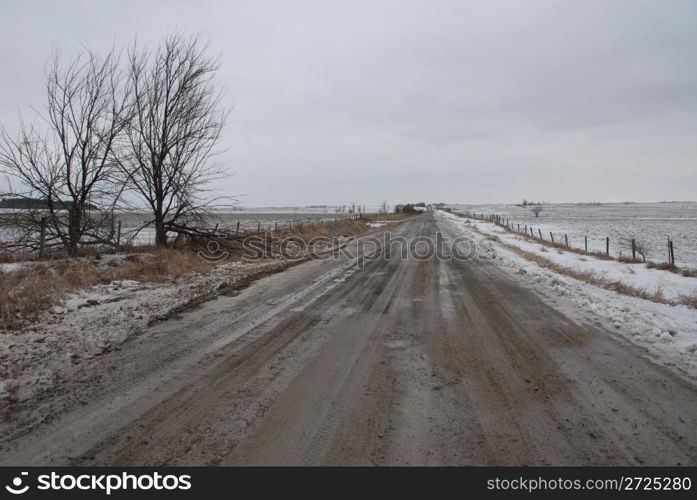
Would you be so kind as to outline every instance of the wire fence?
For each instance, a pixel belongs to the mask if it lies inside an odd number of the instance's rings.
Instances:
[[[542,243],[584,254],[629,262],[647,262],[646,248],[642,242],[631,236],[619,240],[611,240],[610,235],[600,238],[586,235],[569,237],[569,233],[544,230],[540,227],[529,224],[515,222],[510,219],[500,215],[471,212],[464,212],[465,217],[490,222],[511,232],[519,234]],[[671,267],[677,267],[676,262],[675,243],[671,237],[667,235],[663,256],[659,258],[658,262],[663,262]]]

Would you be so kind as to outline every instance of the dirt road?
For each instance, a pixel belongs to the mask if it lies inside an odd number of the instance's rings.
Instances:
[[[647,359],[644,352],[599,329],[574,324],[488,261],[402,258],[369,260],[361,270],[349,259],[313,261],[263,279],[234,296],[220,298],[158,326],[102,360],[103,368],[65,390],[81,402],[51,423],[13,437],[1,452],[3,464],[223,464],[582,464],[697,464],[697,391],[695,386]],[[405,222],[392,232],[409,240],[449,230],[430,213]]]

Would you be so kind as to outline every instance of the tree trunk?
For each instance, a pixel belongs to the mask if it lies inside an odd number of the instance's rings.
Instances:
[[[155,217],[156,245],[162,247],[167,246],[167,232],[165,228],[164,219],[161,214],[157,213]]]
[[[82,210],[80,206],[76,203],[68,210],[68,243],[67,252],[70,257],[75,257],[78,253],[81,236]]]

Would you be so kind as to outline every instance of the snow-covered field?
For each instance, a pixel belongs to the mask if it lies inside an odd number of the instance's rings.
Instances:
[[[612,256],[631,256],[631,239],[646,247],[648,260],[665,263],[668,259],[668,237],[673,241],[675,259],[678,266],[697,268],[697,202],[666,203],[571,204],[545,204],[539,217],[535,217],[529,207],[503,204],[479,205],[453,205],[452,209],[457,213],[472,212],[485,215],[496,214],[508,219],[515,225],[533,227],[535,236],[540,228],[545,239],[550,239],[550,230],[554,235],[556,241],[563,241],[564,235],[568,236],[570,246],[584,249],[584,237],[588,237],[588,251],[605,252],[606,238],[610,237],[610,252]]]
[[[541,244],[530,242],[491,223],[460,217],[440,210],[437,216],[457,234],[483,241],[494,249],[498,263],[524,285],[534,288],[548,301],[579,322],[597,323],[599,319],[612,330],[632,342],[644,346],[665,365],[676,365],[685,372],[697,378],[697,310],[683,305],[659,303],[618,293],[547,269],[515,252],[512,247],[534,254],[565,268],[590,273],[607,281],[617,281],[632,287],[662,292],[667,300],[677,302],[681,296],[697,294],[697,278],[690,278],[667,271],[648,269],[642,264],[630,264],[593,258],[547,247],[545,252]]]

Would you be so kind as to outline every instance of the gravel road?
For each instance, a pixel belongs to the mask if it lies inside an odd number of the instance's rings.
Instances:
[[[394,251],[390,257],[366,261],[362,269],[347,257],[309,262],[260,280],[235,295],[221,297],[151,329],[103,358],[99,369],[64,389],[81,401],[46,424],[16,434],[2,446],[2,464],[199,465],[434,464],[529,465],[638,465],[697,464],[697,389],[693,383],[648,359],[645,352],[598,328],[574,323],[497,267],[496,261],[399,258]],[[411,240],[450,231],[429,212],[393,228],[391,234]]]

